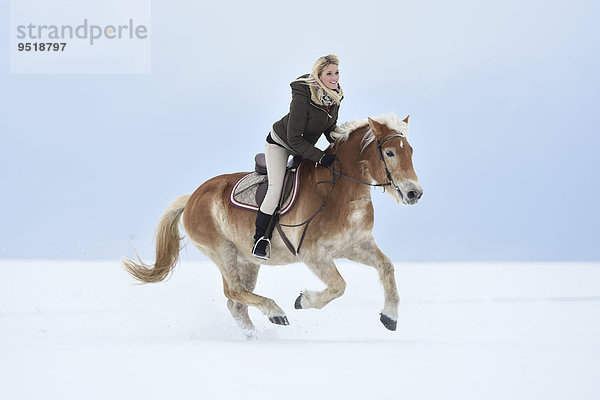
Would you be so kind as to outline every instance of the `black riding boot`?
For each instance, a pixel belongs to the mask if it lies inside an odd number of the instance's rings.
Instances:
[[[268,260],[271,255],[267,256],[267,246],[270,245],[270,238],[268,238],[266,234],[269,227],[269,224],[272,218],[272,215],[266,214],[259,210],[258,212],[255,224],[256,228],[256,232],[254,236],[254,245],[252,253],[255,257]]]

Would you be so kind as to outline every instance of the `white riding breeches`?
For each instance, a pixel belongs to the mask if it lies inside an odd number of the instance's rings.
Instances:
[[[266,214],[272,215],[279,204],[280,197],[282,192],[287,163],[288,159],[291,154],[287,149],[278,145],[269,143],[267,141],[265,148],[265,156],[267,169],[268,183],[268,188],[263,202],[260,207],[260,211]]]

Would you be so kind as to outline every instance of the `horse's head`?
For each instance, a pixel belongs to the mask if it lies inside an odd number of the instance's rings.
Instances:
[[[422,196],[423,191],[413,167],[412,159],[413,149],[408,142],[407,138],[408,130],[408,115],[402,122],[394,115],[385,118],[369,119],[370,132],[365,136],[363,147],[364,151],[369,153],[365,165],[370,176],[379,183],[391,183],[391,190],[385,190],[399,202],[410,205],[416,204]]]

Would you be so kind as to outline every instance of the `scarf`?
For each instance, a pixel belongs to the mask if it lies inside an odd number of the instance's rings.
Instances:
[[[311,98],[315,103],[329,107],[336,104],[336,100],[333,99],[323,88],[318,82],[313,82],[315,83],[310,84]],[[338,89],[329,89],[337,94],[338,94],[338,104],[343,97],[343,92],[341,88],[338,83]]]

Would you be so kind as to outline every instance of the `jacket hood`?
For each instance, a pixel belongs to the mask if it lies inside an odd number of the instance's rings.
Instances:
[[[291,83],[290,85],[297,85],[308,86],[310,90],[311,96],[311,101],[317,105],[325,107],[325,104],[323,104],[322,99],[323,95],[327,93],[321,85],[316,79],[312,78],[310,74],[304,74]],[[338,105],[344,97],[342,89],[338,82],[338,88],[339,98],[337,102],[334,98],[334,102]],[[331,91],[331,89],[328,90]]]

